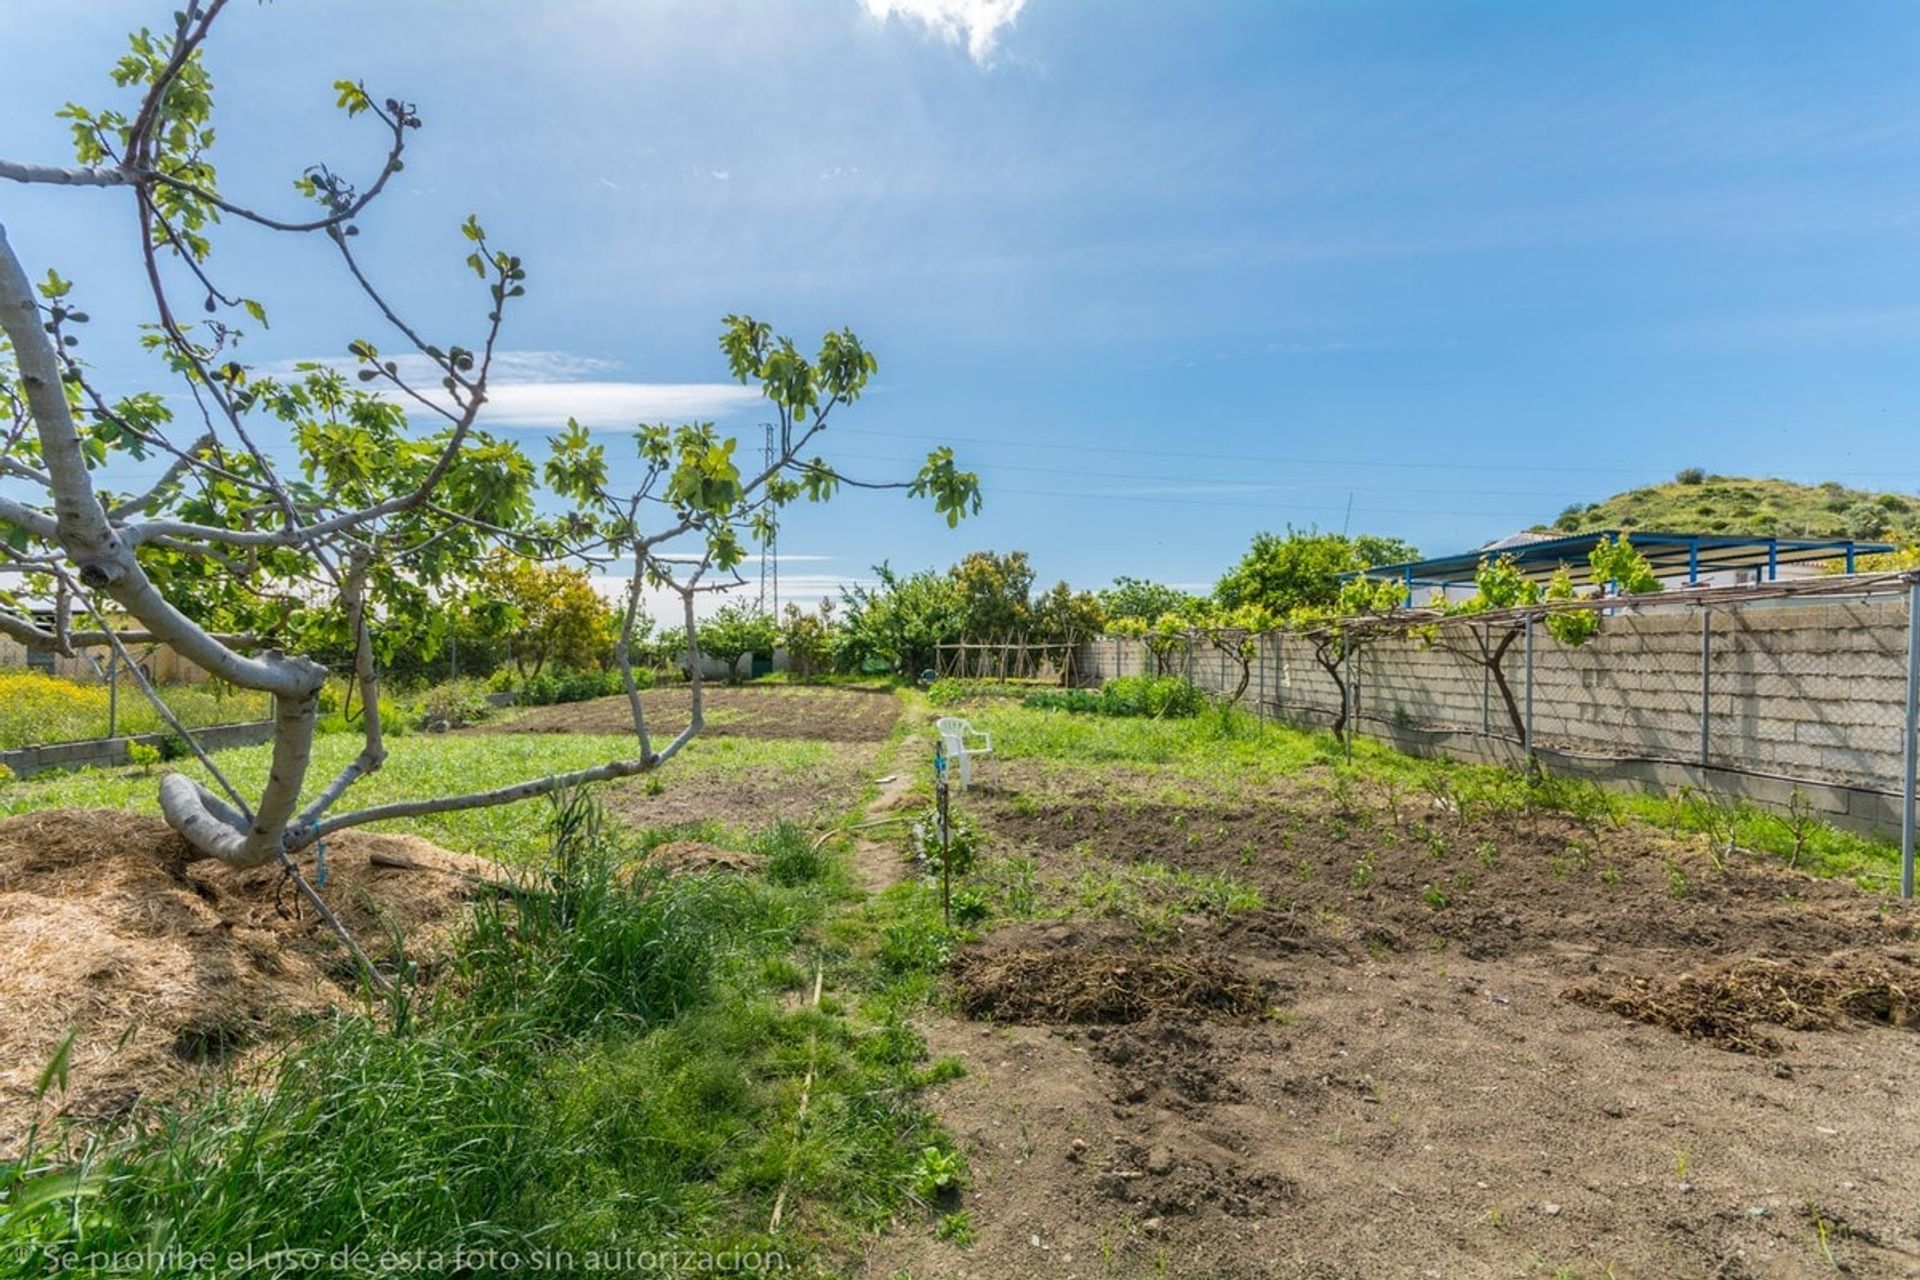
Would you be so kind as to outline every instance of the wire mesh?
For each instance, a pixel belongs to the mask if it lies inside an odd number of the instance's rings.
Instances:
[[[1535,617],[1529,646],[1524,613],[1445,617],[1411,613],[1402,622],[1374,619],[1350,629],[1282,630],[1255,637],[1246,667],[1227,646],[1197,634],[1169,655],[1157,657],[1140,638],[1104,637],[1083,647],[1077,675],[1088,683],[1126,674],[1176,674],[1216,697],[1231,698],[1261,715],[1319,728],[1339,726],[1349,714],[1357,731],[1390,738],[1420,733],[1432,749],[1484,758],[1509,758],[1524,747],[1573,759],[1699,766],[1788,784],[1829,785],[1899,796],[1904,782],[1909,601],[1904,584],[1891,581],[1853,592],[1782,594],[1688,592],[1670,603],[1641,596],[1599,609],[1594,633],[1578,644],[1555,637],[1544,613]]]

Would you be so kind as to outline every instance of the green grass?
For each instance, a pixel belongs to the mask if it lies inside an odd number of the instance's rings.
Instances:
[[[1153,801],[1202,808],[1307,774],[1326,792],[1323,803],[1336,810],[1354,803],[1359,792],[1400,795],[1402,806],[1443,800],[1468,815],[1523,814],[1533,808],[1561,812],[1598,829],[1634,819],[1687,838],[1734,830],[1739,846],[1791,859],[1801,868],[1823,876],[1852,878],[1865,888],[1886,892],[1894,886],[1899,852],[1892,843],[1815,821],[1803,822],[1797,837],[1790,816],[1743,802],[1713,803],[1692,794],[1672,797],[1613,792],[1581,780],[1544,776],[1531,779],[1510,769],[1409,756],[1363,738],[1354,742],[1352,764],[1345,763],[1345,746],[1330,734],[1261,721],[1241,711],[1216,708],[1188,721],[1088,716],[1022,707],[996,700],[969,705],[967,713],[977,727],[991,733],[1000,759],[1037,761],[1062,782],[1108,781],[1116,765],[1150,772]]]
[[[585,767],[632,754],[633,740],[629,737],[552,734],[464,734],[410,735],[392,740],[385,768],[355,785],[340,809],[490,787]],[[412,819],[367,828],[410,832],[448,848],[510,862],[526,862],[541,856],[547,845],[543,812],[536,806],[521,804]],[[58,807],[104,807],[158,815],[157,776],[137,768],[84,770],[38,776],[0,786],[0,816]],[[816,742],[716,738],[696,741],[658,775],[666,787],[698,785],[760,769],[805,778],[833,760],[833,746]],[[216,762],[244,793],[254,794],[266,780],[271,748],[264,745],[219,753]],[[316,739],[308,786],[315,791],[356,755],[362,743],[354,735],[323,735]],[[167,766],[206,780],[204,770],[193,760]]]
[[[1920,540],[1920,496],[1853,489],[1834,483],[1807,485],[1780,480],[1713,475],[1690,484],[1674,481],[1630,490],[1596,502],[1566,508],[1551,528],[1568,533],[1617,528],[1638,528],[1660,532],[1699,532],[1881,540],[1905,544]]]
[[[673,878],[632,868],[635,846],[578,803],[562,809],[554,851],[520,893],[484,902],[439,993],[328,1020],[286,1049],[264,1088],[219,1087],[86,1147],[56,1143],[0,1170],[1,1275],[42,1275],[57,1252],[172,1250],[173,1261],[143,1274],[186,1275],[197,1252],[365,1250],[346,1273],[380,1274],[385,1250],[438,1259],[414,1274],[495,1273],[483,1251],[573,1259],[614,1249],[776,1252],[789,1268],[830,1267],[864,1234],[900,1217],[937,1219],[921,1204],[932,1168],[959,1177],[957,1156],[916,1097],[930,1082],[952,1078],[951,1064],[924,1065],[924,1045],[905,1020],[945,954],[922,885],[848,912],[842,862],[813,856],[805,832],[789,824],[761,833],[755,844],[782,873],[766,880],[722,874]],[[831,993],[816,1009],[802,998],[818,965],[832,972]]]

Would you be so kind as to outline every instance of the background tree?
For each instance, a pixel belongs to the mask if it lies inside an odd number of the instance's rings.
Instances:
[[[789,673],[798,680],[808,681],[823,669],[831,655],[834,636],[833,601],[824,598],[814,612],[802,611],[797,604],[789,603],[784,609],[777,642],[786,650]]]
[[[1331,606],[1300,606],[1288,616],[1286,624],[1309,642],[1315,661],[1340,693],[1340,707],[1331,730],[1342,735],[1348,730],[1351,701],[1347,682],[1348,656],[1357,657],[1372,641],[1387,633],[1369,622],[1393,612],[1407,601],[1403,584],[1392,580],[1357,577],[1346,581]]]
[[[616,614],[594,587],[585,569],[564,564],[545,564],[501,547],[488,558],[480,575],[479,593],[505,607],[493,613],[494,624],[501,627],[507,653],[521,678],[535,677],[550,663],[579,671],[597,667],[609,656],[617,628]]]
[[[1027,635],[1033,624],[1031,597],[1035,574],[1026,551],[1014,551],[1003,554],[990,551],[971,552],[949,571],[960,602],[962,621],[961,639],[969,641],[1003,641]]]
[[[903,578],[884,563],[874,566],[878,586],[856,586],[842,591],[846,617],[836,659],[843,671],[887,671],[911,675],[933,668],[940,645],[957,642],[965,632],[966,616],[963,600],[951,576],[928,569]]]
[[[1401,540],[1374,535],[1355,536],[1289,528],[1284,535],[1260,532],[1239,563],[1221,578],[1214,591],[1215,601],[1228,609],[1255,604],[1282,618],[1302,608],[1331,608],[1337,604],[1345,574],[1377,565],[1399,563],[1417,558],[1417,549]]]
[[[740,659],[748,655],[770,657],[778,641],[779,625],[773,617],[753,604],[742,602],[729,602],[698,627],[698,653],[689,660],[696,662],[700,656],[713,658],[726,664],[728,683],[738,683]]]
[[[1122,575],[1113,579],[1113,585],[1098,592],[1099,605],[1110,620],[1131,619],[1152,623],[1164,614],[1178,611],[1194,600],[1192,594],[1167,585]]]
[[[1516,740],[1525,739],[1525,719],[1506,675],[1505,660],[1510,648],[1524,635],[1523,625],[1510,616],[1488,620],[1484,626],[1451,626],[1438,629],[1448,638],[1448,649],[1483,666],[1500,694]],[[1512,555],[1482,558],[1475,573],[1476,594],[1464,601],[1450,602],[1437,595],[1435,605],[1448,615],[1462,617],[1519,609],[1538,604],[1545,595],[1540,585],[1523,574]],[[1457,638],[1463,635],[1470,638],[1470,644]]]
[[[160,781],[162,813],[196,851],[242,867],[278,860],[319,910],[326,910],[292,858],[332,832],[376,821],[499,804],[659,768],[704,727],[697,670],[688,728],[656,750],[628,663],[646,584],[678,593],[689,646],[695,645],[694,596],[735,572],[748,538],[769,536],[787,503],[831,498],[844,484],[898,488],[929,499],[951,525],[979,507],[978,481],[938,448],[910,480],[857,482],[805,452],[837,409],[858,400],[877,363],[851,332],[828,333],[813,357],[750,316],[728,316],[719,345],[732,376],[762,393],[781,433],[772,464],[744,474],[735,463],[736,442],[707,424],[643,426],[636,437],[642,476],[634,487],[612,491],[604,447],[575,424],[553,440],[543,479],[572,509],[552,519],[534,516],[534,467],[520,450],[477,429],[504,314],[525,291],[526,269],[470,216],[460,229],[466,265],[478,279],[483,316],[465,343],[429,338],[370,278],[355,251],[360,215],[404,166],[404,151],[422,119],[412,105],[345,80],[333,85],[339,108],[376,126],[384,149],[373,180],[359,186],[323,164],[305,168],[294,185],[311,206],[298,214],[264,214],[221,195],[211,163],[213,88],[201,55],[225,0],[184,0],[167,35],[137,34],[113,78],[134,100],[109,109],[68,106],[78,168],[0,161],[0,176],[22,183],[115,188],[125,193],[155,317],[142,336],[179,382],[178,394],[108,398],[83,363],[79,332],[88,320],[74,285],[50,270],[38,290],[0,227],[0,321],[11,364],[0,411],[0,472],[34,498],[0,495],[0,562],[57,603],[50,621],[0,601],[0,631],[37,649],[161,642],[218,678],[276,695],[271,777],[256,797],[243,796],[204,752],[200,757],[219,794],[181,773]],[[632,704],[636,749],[601,765],[480,792],[431,796],[340,811],[340,801],[386,758],[378,710],[383,620],[441,598],[494,546],[584,565],[625,564],[633,576],[614,652]],[[236,353],[245,326],[266,324],[266,306],[215,277],[209,233],[218,222],[321,238],[411,359],[403,364],[363,337],[347,344],[355,378],[309,366],[282,380],[247,369]],[[306,788],[323,666],[306,654],[321,643],[350,646],[365,711],[363,751],[315,792]],[[116,464],[150,456],[167,461],[160,482],[131,495],[109,488]],[[260,442],[285,439],[298,456],[290,467]]]

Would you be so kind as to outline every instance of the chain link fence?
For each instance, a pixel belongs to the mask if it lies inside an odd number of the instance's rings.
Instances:
[[[1912,838],[1917,585],[1904,574],[1802,580],[1768,587],[1688,590],[1574,606],[1443,617],[1422,610],[1255,636],[1188,636],[1183,644],[1108,636],[1088,645],[1079,662],[1081,679],[1095,682],[1118,675],[1171,674],[1268,717],[1308,727],[1352,729],[1413,753],[1548,768],[1645,789],[1692,788],[1777,808],[1803,805],[1844,826]],[[1596,613],[1598,627],[1580,644],[1556,639],[1553,613]]]

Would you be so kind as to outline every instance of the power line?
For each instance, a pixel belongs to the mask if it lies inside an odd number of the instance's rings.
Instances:
[[[1541,472],[1646,474],[1645,466],[1554,465],[1511,463],[1410,461],[1378,457],[1354,458],[1297,457],[1122,446],[1099,443],[1055,443],[1033,440],[1014,440],[943,433],[934,435],[835,425],[835,433],[934,443],[962,443],[1021,449],[1040,449],[1053,451],[1199,459],[1230,462],[1296,466],[1356,466],[1379,468],[1537,473]],[[1920,476],[1920,470],[1869,469],[1825,473],[1831,476]]]

